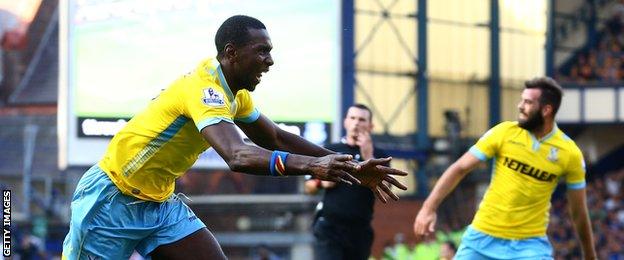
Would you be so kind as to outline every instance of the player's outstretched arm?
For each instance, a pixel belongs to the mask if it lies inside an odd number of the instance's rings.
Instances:
[[[479,159],[470,153],[467,152],[448,168],[442,175],[435,185],[432,191],[423,204],[416,217],[414,223],[414,232],[417,237],[430,235],[435,231],[436,213],[438,207],[446,196],[450,193],[465,176],[480,163]]]
[[[261,115],[254,123],[246,123],[238,122],[237,124],[250,139],[255,143],[267,149],[277,149],[304,155],[315,156],[324,156],[336,153],[316,145],[296,135],[287,132],[283,130],[265,116]],[[371,176],[375,175],[379,180],[370,185],[374,193],[383,201],[387,201],[384,196],[380,196],[382,191],[395,200],[399,197],[392,193],[387,185],[382,183],[381,180],[387,179],[389,183],[402,189],[406,189],[403,185],[387,174],[396,175],[401,175],[408,174],[388,167],[382,166],[380,164],[387,164],[389,160],[383,162],[376,160],[363,164],[359,164],[358,169],[362,166],[366,166],[364,172],[356,173],[350,172],[355,176],[359,176],[358,179],[364,176]],[[319,179],[331,181],[331,179],[327,179],[319,178]],[[377,165],[381,167],[372,167]],[[359,183],[359,181],[351,183]]]
[[[245,143],[233,124],[223,121],[203,128],[201,132],[203,136],[226,162],[231,170],[248,174],[263,175],[273,175],[270,168],[273,152],[263,148]],[[319,179],[339,182],[340,181],[349,183],[360,184],[359,180],[352,176],[350,173],[356,171],[360,166],[351,162],[353,156],[333,154],[321,157],[314,157],[295,154],[289,154],[285,159],[285,165],[284,174],[289,175],[311,175]]]
[[[571,219],[574,224],[575,230],[580,241],[581,242],[584,259],[597,259],[596,252],[594,246],[592,229],[588,213],[586,201],[586,191],[585,187],[580,189],[568,189],[567,194],[569,209]]]
[[[299,136],[283,130],[268,118],[261,114],[257,120],[251,123],[236,122],[237,126],[256,144],[266,149],[273,150],[281,150],[303,155],[314,156],[318,157],[336,153],[334,152],[312,143]]]

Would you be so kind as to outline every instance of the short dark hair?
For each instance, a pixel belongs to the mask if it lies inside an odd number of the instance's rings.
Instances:
[[[553,108],[553,116],[556,114],[560,106],[563,94],[563,90],[561,86],[553,79],[549,77],[539,77],[532,79],[525,82],[525,89],[532,89],[537,88],[541,90],[541,94],[539,100],[540,104],[550,104]]]
[[[216,32],[215,39],[215,43],[217,51],[217,57],[223,57],[226,43],[231,43],[237,46],[242,46],[250,41],[248,30],[251,29],[266,29],[265,25],[257,19],[249,16],[241,15],[235,15],[225,20]]]
[[[356,103],[352,105],[349,107],[353,107],[361,109],[366,110],[369,112],[369,119],[372,123],[373,115],[372,110],[367,106],[363,104],[359,103]]]

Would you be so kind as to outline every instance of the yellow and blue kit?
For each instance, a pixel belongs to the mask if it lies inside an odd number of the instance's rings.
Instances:
[[[200,132],[204,127],[224,121],[231,122],[238,120],[246,122],[255,121],[259,115],[247,90],[240,90],[234,95],[231,91],[216,60],[212,59],[202,63],[194,72],[180,78],[151,102],[146,110],[133,117],[123,129],[115,135],[99,165],[123,193],[145,200],[161,202],[165,200],[173,193],[175,180],[194,164],[200,154],[210,147]]]
[[[469,247],[480,252],[488,252],[493,257],[509,256],[520,257],[534,257],[552,255],[552,250],[546,236],[551,196],[560,180],[565,179],[568,189],[581,189],[585,187],[585,167],[582,153],[573,141],[555,126],[552,131],[539,140],[530,132],[520,127],[517,122],[503,122],[486,132],[468,152],[483,161],[492,159],[492,172],[491,181],[472,223],[462,241],[462,247]],[[494,240],[487,247],[480,236],[487,236]],[[525,253],[510,248],[528,248]],[[539,248],[544,248],[545,255],[534,255],[540,252]]]
[[[63,259],[128,259],[135,249],[145,257],[160,245],[175,242],[206,226],[173,192],[176,179],[192,166],[200,154],[211,146],[201,135],[202,128],[224,121],[232,123],[236,120],[248,123],[256,121],[260,114],[254,106],[249,92],[243,89],[232,94],[219,63],[215,58],[203,62],[192,72],[178,79],[153,100],[146,109],[132,118],[124,128],[113,137],[102,160],[86,172],[80,181],[73,196],[70,230],[63,243]]]

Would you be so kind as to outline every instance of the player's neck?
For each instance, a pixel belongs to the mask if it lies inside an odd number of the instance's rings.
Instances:
[[[241,84],[237,81],[234,73],[232,72],[230,63],[225,59],[220,59],[219,62],[221,64],[221,68],[226,81],[231,91],[235,96],[238,91],[238,90],[242,89]]]
[[[545,119],[545,120],[544,124],[540,127],[530,132],[539,140],[550,133],[553,129],[554,128],[554,124],[553,120],[551,120]]]

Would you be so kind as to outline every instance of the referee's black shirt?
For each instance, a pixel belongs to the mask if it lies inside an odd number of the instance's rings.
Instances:
[[[366,187],[359,185],[351,185],[338,182],[335,187],[326,189],[323,200],[323,206],[320,215],[331,221],[335,221],[344,222],[352,224],[369,224],[372,219],[373,209],[375,198],[373,192]],[[345,143],[333,143],[325,147],[328,149],[343,154],[351,154],[357,161],[363,161],[360,151],[359,146],[351,146]],[[375,147],[373,156],[376,158],[382,158],[387,157],[383,151]]]

